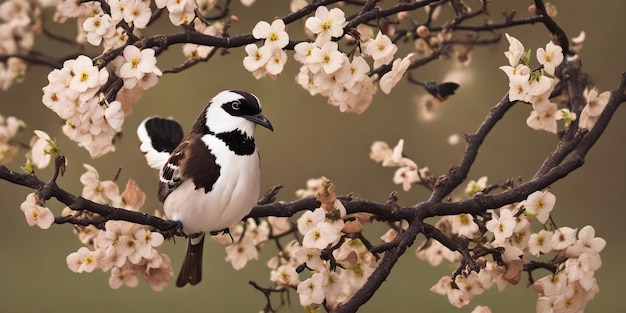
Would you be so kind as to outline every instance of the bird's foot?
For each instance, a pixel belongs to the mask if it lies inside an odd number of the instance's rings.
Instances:
[[[186,236],[184,232],[183,231],[183,227],[182,222],[178,221],[171,221],[172,225],[170,228],[161,232],[165,239],[171,239],[177,237],[177,236],[184,237]]]

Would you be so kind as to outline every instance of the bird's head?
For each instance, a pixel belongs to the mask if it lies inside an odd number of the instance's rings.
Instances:
[[[250,137],[253,137],[255,125],[260,125],[273,131],[273,127],[270,121],[262,114],[260,101],[256,96],[248,92],[237,90],[228,90],[221,92],[214,97],[207,106],[206,111],[206,124],[212,132],[217,133],[232,131],[238,129]]]

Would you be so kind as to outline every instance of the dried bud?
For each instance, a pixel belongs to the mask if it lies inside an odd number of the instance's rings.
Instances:
[[[362,225],[357,218],[353,220],[350,220],[345,222],[342,231],[347,234],[353,234],[361,232],[363,229]]]
[[[478,257],[480,258],[476,259],[477,264],[479,265],[481,269],[482,269],[486,268],[487,262],[488,261],[484,258],[482,257]]]
[[[134,180],[129,179],[127,183],[126,187],[122,195],[123,200],[125,204],[125,208],[130,210],[137,211],[142,207],[145,202],[146,198],[146,194],[140,189]]]
[[[356,265],[358,260],[358,256],[356,252],[354,251],[352,251],[346,255],[343,259],[339,260],[339,261],[345,265],[350,265],[347,267],[352,268]]]
[[[507,263],[507,269],[504,275],[503,274],[503,279],[513,285],[514,285],[518,284],[521,278],[523,267],[524,265],[522,259],[517,259],[519,260],[514,260]]]
[[[321,203],[321,207],[326,211],[329,212],[335,208],[335,201],[336,199],[334,183],[333,183],[327,178],[323,177],[322,188],[317,194],[317,200]]]

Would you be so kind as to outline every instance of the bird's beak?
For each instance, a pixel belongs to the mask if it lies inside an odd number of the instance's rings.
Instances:
[[[242,116],[246,119],[264,127],[272,131],[273,131],[273,127],[270,121],[261,113],[253,115],[248,115]]]

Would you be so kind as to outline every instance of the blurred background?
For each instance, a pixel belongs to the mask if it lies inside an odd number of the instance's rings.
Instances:
[[[474,50],[472,62],[456,95],[437,108],[434,121],[419,120],[415,99],[424,94],[423,88],[401,81],[388,97],[379,92],[370,108],[361,115],[341,113],[319,96],[311,97],[293,81],[299,67],[291,58],[280,78],[255,80],[242,66],[243,49],[237,49],[179,74],[162,76],[158,87],[146,92],[124,124],[124,132],[115,152],[94,160],[61,133],[62,120],[41,104],[41,88],[46,85],[49,68],[32,67],[25,81],[0,94],[0,113],[6,116],[17,116],[29,126],[15,139],[28,143],[34,129],[46,130],[57,141],[69,160],[67,172],[58,182],[67,191],[80,195],[82,188],[78,179],[84,171],[82,163],[96,166],[102,179],[112,179],[118,167],[122,168],[118,183],[122,189],[128,179],[133,178],[149,196],[143,211],[151,212],[161,207],[156,198],[156,172],[148,167],[138,147],[135,130],[139,122],[149,115],[175,116],[188,129],[208,100],[219,91],[233,88],[249,90],[261,99],[264,111],[275,127],[274,133],[259,128],[256,139],[263,157],[262,190],[278,184],[286,186],[277,198],[287,201],[295,199],[294,191],[305,187],[306,180],[324,175],[335,181],[339,194],[352,192],[372,201],[384,202],[391,191],[398,190],[400,205],[410,205],[426,199],[428,193],[419,187],[407,192],[392,183],[393,169],[383,168],[368,158],[370,143],[381,139],[393,146],[401,138],[405,139],[405,152],[422,167],[427,165],[435,176],[443,174],[450,165],[459,163],[465,144],[449,145],[447,139],[450,134],[473,132],[493,105],[504,95],[508,88],[506,76],[497,68],[506,63],[503,52],[508,46],[505,40],[494,49],[478,48]],[[121,312],[130,311],[173,312],[258,312],[265,304],[264,296],[247,284],[250,279],[264,286],[270,286],[267,261],[275,251],[269,248],[242,270],[236,272],[225,260],[224,247],[211,240],[205,246],[203,282],[197,286],[178,289],[171,285],[162,292],[154,292],[143,282],[136,288],[110,289],[108,283],[109,273],[75,274],[66,267],[65,257],[82,246],[68,225],[57,225],[46,231],[27,226],[19,206],[31,190],[0,180],[0,195],[4,217],[0,219],[0,312]],[[626,151],[624,143],[625,110],[619,110],[604,135],[589,154],[583,167],[551,187],[558,200],[553,216],[558,225],[579,228],[590,223],[608,243],[602,254],[603,267],[595,274],[601,291],[589,305],[587,312],[626,312],[622,286],[626,278],[623,264],[626,235],[623,201]],[[493,312],[533,312],[536,294],[524,284],[508,286],[503,294],[492,290],[474,298],[469,306],[456,310],[445,299],[428,291],[440,277],[451,273],[456,265],[442,265],[434,269],[413,256],[415,245],[401,259],[377,294],[362,308],[362,312],[396,311],[401,312],[469,312],[478,304],[489,305]],[[584,29],[587,36],[582,53],[584,66],[601,92],[616,87],[622,71],[626,70],[624,31],[626,22],[620,14],[626,11],[626,1],[554,0],[558,12],[557,21],[571,39]],[[528,106],[518,103],[488,137],[470,174],[470,180],[486,175],[491,183],[510,178],[530,178],[558,141],[554,135],[529,129],[525,122],[530,111]],[[231,34],[248,33],[259,19],[268,21],[288,13],[288,1],[274,7],[261,0],[248,9],[235,0],[231,12],[241,19],[230,30]],[[506,30],[534,51],[548,42],[549,34],[543,25],[529,25]],[[453,62],[439,61],[413,72],[417,79],[441,81],[449,71],[458,68]],[[516,9],[520,17],[527,16],[528,1],[494,1],[490,6],[493,19],[500,22],[502,9]],[[186,249],[184,239],[166,243],[158,250],[170,254],[176,275]],[[162,71],[183,61],[181,46],[173,46],[156,63]],[[70,50],[55,43],[40,41],[36,47],[61,56]],[[159,26],[145,33],[174,32],[164,16]],[[7,166],[17,172],[24,161],[23,149]],[[283,312],[301,312],[296,292],[291,292],[292,307],[283,308]],[[71,20],[60,28],[69,37],[75,36],[75,26]],[[292,25],[289,30],[291,37],[302,38],[300,25]],[[57,215],[63,207],[52,199],[47,204]],[[374,228],[370,240],[376,243],[384,227]],[[49,179],[51,168],[36,172],[43,181]],[[467,3],[476,7],[478,0]]]

